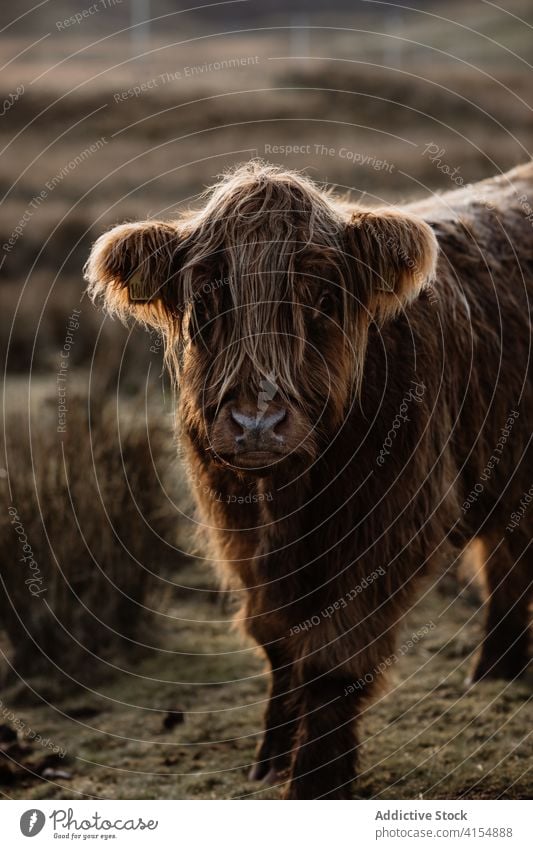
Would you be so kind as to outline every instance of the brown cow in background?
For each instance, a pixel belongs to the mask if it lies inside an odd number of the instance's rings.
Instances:
[[[528,606],[532,584],[532,511],[520,509],[533,482],[530,299],[533,295],[533,164],[525,165],[495,179],[404,208],[365,209],[336,200],[301,175],[254,161],[224,176],[209,193],[203,207],[173,222],[151,221],[116,227],[96,241],[86,271],[91,296],[101,297],[109,311],[155,326],[164,336],[167,362],[180,386],[178,420],[198,506],[215,562],[248,590],[241,617],[247,632],[262,646],[273,669],[265,736],[251,778],[289,777],[287,798],[338,798],[347,796],[356,770],[357,715],[375,693],[395,651],[399,624],[434,566],[450,562],[474,538],[483,542],[488,599],[486,633],[472,676],[514,678],[527,666]]]

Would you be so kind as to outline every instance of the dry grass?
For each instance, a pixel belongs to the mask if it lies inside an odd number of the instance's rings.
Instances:
[[[55,677],[81,670],[84,681],[105,672],[105,662],[138,646],[154,626],[155,613],[165,589],[165,579],[181,560],[174,547],[177,529],[177,511],[173,505],[171,492],[165,491],[175,456],[171,436],[162,421],[117,421],[116,402],[89,405],[86,397],[71,397],[64,433],[57,434],[56,398],[43,404],[28,434],[28,419],[17,413],[7,419],[6,470],[1,481],[4,509],[0,515],[0,556],[3,564],[0,616],[10,642],[14,671],[23,678],[44,672]]]
[[[3,692],[3,701],[29,727],[34,728],[66,750],[71,780],[44,780],[23,770],[5,791],[10,798],[155,798],[176,799],[279,798],[280,788],[263,789],[245,779],[261,732],[267,689],[266,669],[252,647],[228,626],[227,615],[210,600],[205,565],[183,571],[182,582],[198,587],[168,605],[169,623],[163,627],[165,652],[152,650],[133,669],[122,666],[97,691],[75,694],[65,692],[49,705],[17,704],[19,693],[14,687]],[[481,632],[479,613],[466,599],[432,592],[410,615],[405,630],[406,636],[432,620],[439,626],[405,655],[394,669],[390,692],[366,713],[363,720],[362,771],[354,798],[419,799],[532,798],[531,762],[533,751],[529,720],[532,676],[516,683],[490,682],[467,691],[463,685]],[[166,731],[163,720],[169,708],[184,710],[185,722]],[[48,694],[45,680],[38,683],[43,696]]]

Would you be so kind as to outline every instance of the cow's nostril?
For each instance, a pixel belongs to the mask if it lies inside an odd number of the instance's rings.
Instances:
[[[231,431],[236,443],[241,444],[245,441],[246,436],[249,431],[242,419],[241,415],[236,410],[231,410],[230,415],[230,425]]]
[[[281,408],[270,414],[264,416],[262,420],[264,429],[266,430],[270,430],[275,434],[276,429],[287,417],[287,412],[285,408]]]
[[[255,425],[255,419],[251,416],[234,409],[231,409],[231,418],[236,426],[237,435],[242,436],[252,429]]]

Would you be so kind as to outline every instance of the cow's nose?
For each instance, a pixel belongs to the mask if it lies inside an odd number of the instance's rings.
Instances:
[[[231,416],[236,425],[240,428],[241,432],[236,434],[235,441],[241,448],[250,447],[258,447],[262,444],[269,443],[278,443],[283,441],[282,435],[276,430],[287,417],[287,409],[278,407],[263,413],[253,414],[236,409],[231,409]]]

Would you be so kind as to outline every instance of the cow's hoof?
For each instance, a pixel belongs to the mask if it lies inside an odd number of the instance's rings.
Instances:
[[[249,781],[257,782],[261,781],[266,780],[266,776],[271,772],[271,768],[270,763],[267,759],[262,761],[259,761],[252,765],[249,771],[248,776]]]
[[[277,785],[284,782],[287,778],[287,772],[278,770],[273,767],[271,767],[268,772],[265,776],[263,782],[264,786],[272,786]]]

